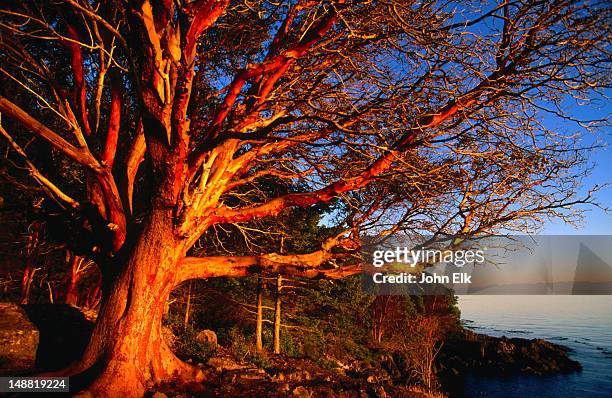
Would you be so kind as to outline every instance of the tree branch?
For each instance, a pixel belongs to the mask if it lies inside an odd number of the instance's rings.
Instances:
[[[201,34],[209,28],[222,14],[226,8],[230,0],[200,0],[188,4],[185,8],[186,12],[193,15],[193,20],[185,36],[185,45],[183,51],[183,53],[188,62],[191,63],[194,57],[197,41]]]
[[[58,199],[66,203],[71,207],[75,209],[79,207],[79,203],[64,192],[52,182],[46,178],[30,160],[25,152],[0,124],[0,132],[8,141],[11,146],[24,160],[31,175],[50,195],[54,199]]]
[[[133,194],[134,182],[140,165],[144,159],[146,148],[146,143],[142,121],[139,121],[137,129],[136,136],[133,140],[126,159],[126,199],[130,213],[133,213]]]
[[[64,139],[56,133],[32,117],[16,105],[0,95],[0,112],[5,113],[18,121],[38,136],[48,141],[51,145],[77,162],[93,171],[103,191],[105,201],[108,211],[107,217],[110,222],[108,228],[112,230],[114,235],[113,249],[116,251],[121,247],[125,239],[126,229],[126,223],[123,207],[111,169],[100,164],[86,147],[77,148]]]
[[[250,79],[262,77],[268,75],[267,79],[263,82],[257,95],[257,104],[264,102],[276,83],[280,79],[295,60],[305,55],[307,51],[331,29],[337,19],[335,8],[331,8],[326,17],[313,26],[309,28],[300,40],[292,46],[273,57],[267,57],[263,62],[248,66],[238,73],[228,87],[227,93],[222,103],[207,129],[206,135],[207,139],[196,149],[190,163],[190,170],[195,170],[201,165],[211,142],[215,141],[224,122],[230,113],[240,93],[245,85]],[[345,1],[340,0],[339,4]]]
[[[115,158],[119,134],[121,118],[122,96],[122,90],[120,77],[115,74],[111,74],[111,100],[106,141],[102,157],[102,162],[108,167],[112,169]]]
[[[71,144],[63,138],[31,116],[18,106],[2,96],[0,96],[0,112],[4,113],[8,116],[17,120],[27,128],[38,136],[46,140],[55,148],[80,164],[97,172],[101,171],[103,167],[93,156],[89,150],[85,148],[78,148]]]
[[[224,206],[218,209],[211,217],[211,224],[234,222],[244,222],[278,214],[284,209],[292,207],[307,207],[314,204],[328,202],[342,193],[361,189],[391,167],[393,162],[400,153],[408,148],[425,129],[437,126],[476,102],[476,98],[488,87],[490,82],[497,80],[496,73],[469,92],[456,100],[450,101],[437,112],[423,116],[394,144],[393,148],[378,158],[368,167],[355,177],[339,180],[323,188],[310,192],[290,194],[273,199],[263,204],[246,208],[234,209]]]
[[[227,276],[228,277],[238,277],[262,273],[274,273],[309,278],[325,277],[332,278],[341,278],[361,272],[361,266],[352,266],[329,268],[320,268],[326,263],[335,258],[347,255],[332,252],[334,248],[341,247],[348,250],[356,249],[356,243],[353,239],[336,236],[324,241],[320,250],[305,254],[283,254],[273,253],[250,256],[227,256],[189,257],[185,258],[178,272],[177,284],[189,279]]]
[[[355,265],[326,269],[316,268],[298,267],[283,264],[262,262],[262,257],[258,256],[213,256],[209,257],[186,257],[183,262],[177,277],[177,284],[190,279],[196,279],[220,277],[243,277],[256,274],[263,272],[278,273],[284,275],[313,279],[314,278],[320,278],[341,279],[361,272],[363,268],[359,265]]]
[[[87,103],[87,88],[84,76],[84,62],[78,33],[75,27],[71,23],[67,24],[68,34],[68,38],[73,39],[69,41],[67,39],[64,44],[70,53],[71,65],[74,77],[74,95],[76,108],[80,114],[81,122],[87,136],[91,136],[91,130],[88,118]]]

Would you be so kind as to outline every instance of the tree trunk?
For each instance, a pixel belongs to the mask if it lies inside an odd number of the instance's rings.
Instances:
[[[262,332],[263,328],[263,295],[262,278],[258,276],[257,295],[257,307],[256,330],[256,350],[261,353],[263,350]]]
[[[277,281],[277,285],[275,305],[274,333],[274,354],[280,354],[280,340],[281,318],[281,298],[282,280],[282,276],[278,274]]]
[[[70,266],[70,275],[66,292],[65,300],[65,304],[77,306],[78,302],[78,284],[80,277],[80,266],[83,259],[79,256],[73,254],[71,259]]]
[[[71,380],[71,387],[85,390],[96,397],[141,397],[147,389],[159,382],[177,377],[189,380],[198,379],[201,374],[194,368],[176,358],[164,341],[161,332],[161,322],[166,301],[175,285],[176,271],[184,255],[180,242],[173,233],[171,209],[155,209],[152,214],[133,250],[124,262],[124,266],[115,278],[104,283],[104,294],[98,319],[89,344],[81,362],[66,372],[79,374]]]
[[[186,302],[184,320],[183,329],[185,329],[186,330],[189,323],[190,314],[191,308],[191,301],[192,287],[192,283],[190,280],[188,283],[188,288]]]
[[[25,268],[24,273],[22,278],[21,289],[20,304],[28,304],[30,295],[31,287],[36,269],[32,263],[31,259],[26,258],[25,263]]]
[[[28,241],[26,247],[26,252],[24,258],[25,267],[21,285],[20,304],[28,304],[32,284],[34,276],[37,270],[35,267],[35,262],[38,252],[40,223],[35,222],[31,224],[32,231],[28,237]]]
[[[100,304],[102,294],[101,289],[101,275],[96,281],[94,286],[87,291],[85,302],[83,307],[86,309],[94,309]]]

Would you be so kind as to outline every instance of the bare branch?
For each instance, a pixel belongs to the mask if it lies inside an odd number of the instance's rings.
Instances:
[[[102,168],[100,164],[86,148],[78,148],[74,146],[46,126],[35,119],[28,114],[19,107],[4,97],[0,96],[0,111],[8,116],[17,120],[36,135],[46,140],[55,148],[77,162],[97,172],[101,172]]]

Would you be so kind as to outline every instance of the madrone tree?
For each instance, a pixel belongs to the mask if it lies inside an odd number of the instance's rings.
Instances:
[[[153,384],[172,378],[193,379],[198,373],[175,357],[161,338],[160,323],[166,299],[177,284],[189,279],[264,273],[338,277],[356,270],[336,266],[335,257],[355,249],[363,231],[387,234],[404,231],[479,234],[500,228],[526,230],[544,216],[574,217],[569,206],[591,200],[575,197],[585,156],[574,134],[548,130],[539,117],[543,113],[571,120],[563,108],[572,98],[586,102],[609,84],[609,3],[604,1],[522,0],[493,3],[347,0],[312,1],[148,0],[121,1],[73,0],[19,0],[0,5],[1,131],[14,174],[42,185],[71,234],[64,239],[74,251],[95,261],[103,273],[103,301],[93,335],[83,358],[62,373],[75,376],[71,384],[100,396],[140,396]],[[236,228],[237,233],[257,233],[254,223],[330,201],[340,205],[325,221],[345,231],[321,241],[317,251],[299,254],[254,252],[250,255],[218,254],[202,245],[221,228]],[[45,142],[55,165],[52,173],[39,168],[31,142]],[[270,180],[299,185],[299,189],[275,196],[261,186]],[[593,125],[574,119],[577,131]]]

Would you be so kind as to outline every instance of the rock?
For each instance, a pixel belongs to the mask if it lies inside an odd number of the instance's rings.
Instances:
[[[389,354],[380,355],[382,356],[379,361],[382,367],[392,379],[396,379],[401,377],[402,373],[396,362],[393,355]]]
[[[336,359],[334,359],[332,360],[336,363],[337,367],[345,370],[350,369],[350,366],[346,364],[345,364],[340,361]]]
[[[339,375],[343,376],[347,376],[347,373],[345,369],[339,368],[335,368],[334,371],[336,373]]]
[[[302,370],[298,371],[287,374],[287,380],[292,381],[308,381],[312,379],[312,377],[310,373],[306,370]]]
[[[202,382],[205,378],[205,377],[204,373],[200,370],[198,369],[194,378],[196,382]]]
[[[385,390],[382,386],[375,386],[374,389],[374,394],[376,398],[389,398],[389,396]]]
[[[337,398],[338,396],[332,388],[326,387],[322,387],[315,393],[317,394],[313,394],[313,397],[322,398]]]
[[[390,376],[384,369],[376,367],[370,367],[361,371],[359,375],[366,380],[366,382],[371,384],[385,382],[391,380]]]
[[[312,396],[311,395],[310,391],[306,388],[302,386],[297,386],[292,392],[292,396],[298,398],[309,398]]]
[[[94,325],[77,308],[63,304],[29,304],[21,306],[29,318],[39,332],[39,344],[36,354],[36,371],[53,371],[63,369],[81,358],[89,342]]]
[[[24,310],[18,305],[10,303],[0,303],[0,374],[11,375],[34,369],[36,364],[36,357],[39,340],[39,332],[35,326],[28,318]]]
[[[242,380],[250,380],[248,381],[257,380],[262,380],[266,378],[265,375],[264,375],[257,373],[249,373],[245,374],[239,375],[239,378]]]
[[[206,342],[211,344],[214,348],[216,348],[218,343],[217,336],[215,332],[211,330],[206,329],[199,332],[196,336],[196,341],[202,343]]]
[[[455,375],[470,368],[485,371],[495,369],[495,373],[525,373],[537,375],[578,371],[582,368],[578,362],[571,359],[568,354],[568,348],[561,345],[554,344],[541,339],[532,340],[519,338],[495,337],[479,334],[466,330],[461,334],[448,340],[438,358],[438,362],[445,365],[446,371]]]
[[[214,368],[219,372],[224,371],[228,371],[237,370],[245,368],[245,366],[240,365],[228,358],[217,357],[213,357],[208,360],[207,365]]]

